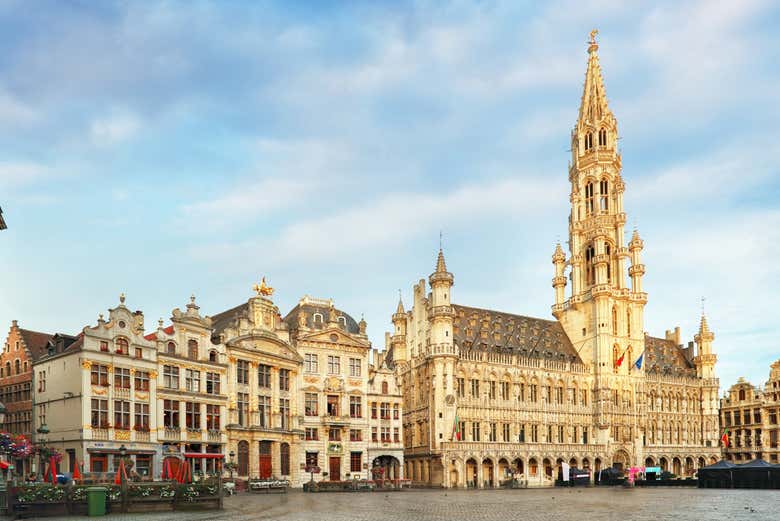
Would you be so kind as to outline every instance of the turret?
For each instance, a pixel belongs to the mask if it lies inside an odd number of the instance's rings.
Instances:
[[[708,327],[706,316],[702,314],[698,333],[695,335],[694,339],[697,345],[697,355],[694,359],[694,363],[697,369],[697,375],[702,378],[714,378],[714,366],[717,360],[717,356],[712,351],[712,343],[715,337]]]
[[[429,304],[430,309],[428,315],[431,322],[430,341],[431,345],[444,344],[452,344],[452,325],[454,312],[450,304],[450,293],[454,279],[453,274],[447,271],[446,265],[442,249],[440,248],[437,260],[436,269],[429,277],[429,283],[431,287],[431,300]]]
[[[407,319],[399,289],[399,301],[396,311],[392,316],[392,322],[394,326],[394,330],[389,340],[389,345],[393,352],[393,359],[397,361],[406,360],[407,356],[406,349],[406,341]]]
[[[643,242],[640,237],[637,229],[634,229],[631,240],[629,244],[629,249],[631,261],[631,266],[629,269],[629,276],[631,277],[632,289],[632,293],[642,293],[642,277],[645,272],[645,267],[641,262],[641,252],[643,249]]]
[[[565,255],[561,247],[560,243],[557,243],[554,253],[552,257],[552,262],[554,266],[554,276],[552,280],[552,286],[555,291],[555,303],[553,307],[553,314],[557,317],[564,308],[566,278],[564,274],[565,264]]]

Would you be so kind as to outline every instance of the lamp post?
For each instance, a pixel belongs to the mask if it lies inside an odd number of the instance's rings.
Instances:
[[[36,431],[38,435],[38,442],[41,446],[41,449],[39,451],[39,461],[40,467],[41,477],[43,477],[43,473],[45,469],[44,456],[45,451],[46,453],[46,447],[47,441],[46,436],[51,432],[45,423],[43,423]]]
[[[230,460],[230,476],[231,480],[233,478],[233,474],[234,462],[235,453],[232,449],[229,454]]]

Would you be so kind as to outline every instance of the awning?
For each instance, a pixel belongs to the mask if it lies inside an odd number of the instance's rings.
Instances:
[[[224,454],[214,453],[189,453],[185,452],[184,455],[185,458],[208,459],[224,459]]]

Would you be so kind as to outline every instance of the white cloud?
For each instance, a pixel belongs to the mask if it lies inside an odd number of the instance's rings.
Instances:
[[[112,146],[131,139],[136,135],[141,128],[141,120],[133,113],[126,111],[119,111],[107,116],[101,117],[92,121],[90,125],[90,133],[93,143],[98,146]]]
[[[47,177],[50,173],[49,169],[41,164],[30,162],[4,162],[0,164],[0,190],[9,190],[26,185],[33,184]]]
[[[7,92],[0,90],[0,123],[4,126],[18,125],[25,126],[38,120],[39,116],[38,112],[30,106],[22,102]]]

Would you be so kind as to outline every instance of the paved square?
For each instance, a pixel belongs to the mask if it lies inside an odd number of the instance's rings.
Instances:
[[[568,489],[550,489],[477,491],[414,490],[397,492],[307,494],[297,491],[286,494],[243,494],[226,499],[224,512],[209,512],[112,515],[105,518],[113,521],[136,520],[150,521],[175,520],[199,521],[212,520],[346,521],[397,521],[418,520],[422,521],[525,520],[620,520],[655,521],[671,519],[682,521],[719,520],[776,520],[780,515],[780,492],[767,490],[726,490],[669,488],[635,489],[612,488]],[[47,518],[51,521],[95,518],[66,518]]]

